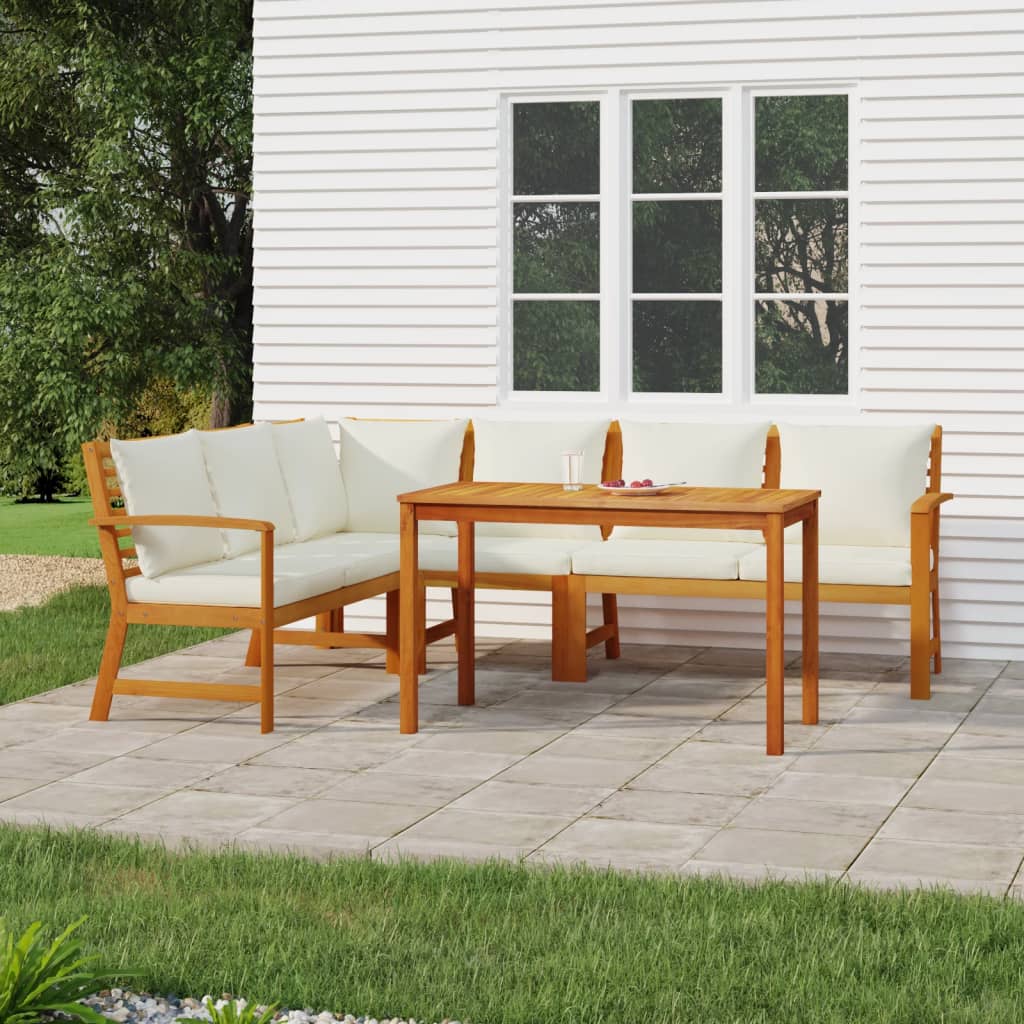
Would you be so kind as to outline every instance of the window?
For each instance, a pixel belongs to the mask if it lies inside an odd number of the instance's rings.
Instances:
[[[849,390],[849,284],[848,97],[845,93],[766,95],[736,88],[718,95],[624,96],[616,91],[600,99],[512,101],[510,108],[509,302],[504,391],[511,396],[592,398],[737,403],[772,396],[846,396]]]

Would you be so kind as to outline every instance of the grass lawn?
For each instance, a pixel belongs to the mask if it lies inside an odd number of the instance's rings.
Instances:
[[[81,937],[109,965],[139,971],[132,987],[194,995],[225,992],[283,1005],[435,1021],[450,1017],[479,1024],[689,1024],[794,1024],[1019,1022],[1024,966],[1024,904],[936,892],[893,895],[828,884],[743,886],[713,880],[654,878],[581,870],[528,869],[510,865],[384,865],[353,858],[322,864],[286,857],[235,853],[174,855],[158,847],[86,833],[47,833],[0,826],[0,902],[9,925],[18,928],[37,918],[59,926],[88,913]]]
[[[82,587],[56,595],[43,605],[0,612],[0,705],[95,675],[98,668],[109,617],[109,601],[106,587]],[[224,634],[228,630],[146,625],[130,627],[123,663],[127,665],[203,641]]]
[[[53,503],[35,503],[17,504],[12,498],[0,498],[0,554],[58,555],[82,557],[100,557],[96,528],[87,525],[92,515],[91,501],[86,497],[61,498]]]

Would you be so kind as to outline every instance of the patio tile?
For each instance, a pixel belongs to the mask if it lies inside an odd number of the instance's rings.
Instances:
[[[353,835],[373,837],[379,842],[407,828],[430,812],[428,807],[393,804],[375,804],[346,800],[316,798],[297,803],[260,822],[261,827],[273,830],[335,835]]]
[[[980,758],[958,753],[947,753],[943,750],[931,763],[925,775],[925,780],[945,779],[963,782],[999,783],[1024,786],[1024,760],[1001,759],[993,757]]]
[[[951,712],[965,714],[970,711],[977,702],[980,695],[973,689],[968,691],[944,692],[933,692],[927,703],[928,711]],[[864,707],[893,708],[905,710],[909,701],[906,693],[881,692],[877,690],[865,695],[860,703]]]
[[[55,705],[42,702],[37,698],[44,695],[37,695],[28,700],[0,706],[0,722],[6,723],[13,722],[40,724],[47,726],[52,730],[54,726],[67,724],[81,721],[84,716],[79,708]]]
[[[741,676],[725,676],[715,679],[707,679],[703,677],[695,677],[684,669],[678,672],[670,672],[663,675],[644,688],[645,695],[671,698],[687,702],[704,701],[711,703],[738,701],[751,695],[761,687],[763,679],[757,677]]]
[[[855,859],[865,843],[865,837],[807,832],[788,832],[765,829],[731,827],[717,833],[697,855],[695,860],[754,864],[804,869],[843,870]]]
[[[1000,678],[1024,680],[1024,661],[1014,661],[1008,663],[1001,674]]]
[[[801,882],[837,880],[844,875],[840,869],[815,869],[803,867],[796,868],[779,865],[770,865],[694,859],[686,863],[681,870],[682,875],[725,879],[730,881],[757,884],[782,881]]]
[[[633,663],[656,666],[664,665],[676,666],[688,663],[708,649],[703,647],[632,643],[622,642],[620,658],[609,662],[610,664]],[[588,655],[591,660],[605,661],[603,646],[589,649]]]
[[[335,784],[321,794],[322,798],[370,803],[397,804],[438,808],[459,797],[478,784],[475,780],[455,777],[448,778],[389,773],[386,765],[379,769],[339,776]]]
[[[896,808],[878,833],[883,838],[914,840],[937,843],[959,843],[965,840],[997,846],[1019,846],[1024,854],[1024,815],[1001,815],[917,808],[904,805]]]
[[[885,873],[862,871],[854,867],[843,878],[845,883],[868,889],[901,893],[919,890],[934,891],[950,891],[965,895],[985,895],[995,897],[1004,897],[1008,892],[1006,883],[956,878]]]
[[[0,778],[0,802],[5,801],[34,789],[44,784],[41,780],[37,779]]]
[[[267,752],[288,742],[291,737],[282,733],[239,735],[227,735],[192,730],[188,732],[162,739],[146,748],[146,756],[156,759],[165,759],[177,761],[224,762],[238,763]]]
[[[751,801],[730,824],[739,828],[778,830],[790,832],[809,832],[836,835],[870,837],[892,811],[891,805],[816,801],[778,797],[770,792]]]
[[[799,755],[794,753],[770,757],[765,756],[763,739],[759,738],[756,744],[744,746],[739,744],[708,742],[699,733],[666,756],[663,762],[664,766],[687,766],[702,770],[714,766],[750,767],[778,774],[794,763]]]
[[[941,810],[1012,815],[1024,815],[1024,787],[1002,783],[959,781],[941,778],[930,778],[926,775],[910,792],[905,801],[906,806]]]
[[[561,757],[550,754],[545,750],[520,761],[499,776],[502,782],[540,783],[559,786],[582,787],[590,786],[616,788],[624,785],[647,768],[649,761],[614,760],[583,757]]]
[[[519,760],[519,754],[484,753],[468,751],[450,753],[415,749],[403,752],[389,761],[386,768],[389,773],[419,775],[435,777],[463,778],[481,781],[496,775]]]
[[[721,827],[729,823],[749,802],[746,797],[636,789],[626,789],[615,792],[590,812],[589,817],[651,822],[669,824]]]
[[[678,744],[688,739],[700,728],[700,723],[670,717],[660,719],[653,716],[621,714],[614,708],[607,712],[593,717],[572,730],[574,735],[598,738],[602,741],[613,741],[617,738],[668,741]]]
[[[699,736],[706,742],[733,743],[748,746],[760,745],[763,754],[766,740],[766,728],[764,716],[760,721],[742,722],[713,721],[700,730]],[[791,718],[785,722],[785,748],[789,751],[806,749],[813,745],[828,727],[827,722],[814,726],[806,726]]]
[[[232,767],[228,762],[177,762],[169,760],[153,760],[129,755],[116,758],[69,776],[68,781],[73,783],[116,787],[131,786],[171,791],[188,787],[216,773]]]
[[[404,833],[373,848],[371,854],[372,860],[393,863],[405,861],[429,862],[442,859],[451,859],[463,862],[478,863],[490,861],[521,861],[533,848],[528,846],[503,845],[461,841],[456,839],[420,838]]]
[[[401,755],[405,747],[397,744],[387,743],[359,742],[344,734],[319,731],[298,738],[250,759],[249,763],[256,765],[317,769],[332,771],[356,771],[375,767],[392,760]]]
[[[376,672],[371,679],[366,677],[370,670],[356,669],[345,669],[299,686],[289,692],[290,697],[303,699],[375,702],[396,695],[399,689],[397,678]]]
[[[819,774],[835,774],[861,776],[910,778],[919,776],[932,761],[935,755],[933,751],[915,751],[911,750],[845,753],[838,749],[823,750],[816,746],[802,752],[792,767],[793,772],[809,772]]]
[[[614,696],[602,693],[589,692],[581,684],[561,683],[561,689],[535,689],[525,690],[503,702],[501,707],[510,708],[552,708],[558,710],[569,710],[589,714],[595,714],[605,710],[617,701]]]
[[[452,809],[485,811],[493,813],[535,814],[573,818],[584,814],[613,792],[609,787],[574,787],[527,783],[507,782],[500,779],[493,779],[482,784],[456,800],[451,805]]]
[[[60,779],[86,769],[109,759],[107,755],[94,752],[79,752],[67,749],[57,750],[37,747],[33,741],[18,746],[0,750],[0,778],[8,777],[23,778],[27,770],[31,770],[32,775],[42,781],[50,781]]]
[[[1024,714],[997,713],[974,711],[965,718],[961,731],[966,734],[1013,738],[1019,740],[1024,738]]]
[[[894,727],[923,732],[951,733],[960,726],[964,716],[960,712],[931,710],[917,707],[908,707],[909,701],[901,707],[874,707],[861,705],[852,709],[846,717],[846,722],[851,725],[866,725],[873,728],[884,729]]]
[[[282,830],[263,827],[255,827],[241,831],[231,844],[237,848],[258,851],[271,850],[320,861],[332,860],[341,857],[368,857],[370,849],[376,843],[384,840],[387,836],[370,836],[346,834],[333,834],[301,832],[289,829]]]
[[[516,848],[536,848],[566,827],[574,819],[568,815],[519,814],[510,812],[494,813],[450,807],[446,807],[424,818],[402,834],[410,840],[455,841]]]
[[[194,789],[213,792],[249,794],[253,795],[300,799],[314,796],[337,782],[337,773],[323,770],[243,764],[232,767],[193,784]]]
[[[616,760],[655,762],[683,742],[675,737],[664,739],[644,739],[613,736],[597,739],[593,732],[582,732],[577,730],[564,735],[548,745],[543,753],[561,757],[583,757]]]
[[[4,803],[0,805],[0,822],[27,827],[45,827],[53,829],[89,829],[101,826],[109,817],[74,813],[63,811],[19,810]]]
[[[239,794],[212,793],[194,790],[179,790],[122,816],[119,820],[123,827],[141,826],[147,829],[189,834],[224,833],[236,834],[239,830],[258,824],[282,812],[293,804],[291,800]]]
[[[727,666],[732,667],[751,668],[763,672],[765,664],[765,652],[763,648],[737,648],[713,647],[706,649],[700,654],[691,659],[690,664],[695,665]],[[785,660],[787,664],[794,658],[798,656],[799,651],[791,651],[785,653]]]
[[[697,724],[704,724],[711,721],[734,705],[739,698],[729,697],[702,699],[698,697],[669,696],[661,693],[650,693],[646,688],[621,700],[613,709],[617,713],[633,716],[652,716],[660,720],[674,720]]]
[[[1007,668],[1009,663],[1004,661],[973,659],[961,659],[944,657],[942,677],[960,680],[967,680],[990,681],[996,678]]]
[[[418,746],[420,750],[443,751],[471,751],[487,753],[514,754],[524,756],[545,747],[563,735],[563,729],[557,726],[544,730],[489,730],[467,725],[436,732],[423,740]]]
[[[825,732],[814,745],[813,749],[817,751],[831,750],[843,753],[920,752],[929,751],[935,754],[948,740],[946,734],[933,731],[919,731],[910,726],[878,728],[861,724],[850,724],[846,721],[834,725]]]
[[[54,726],[29,721],[21,722],[15,720],[7,721],[0,719],[0,750],[35,740],[44,739],[54,734]]]
[[[16,811],[39,812],[47,815],[53,811],[78,815],[83,815],[103,820],[143,806],[164,795],[163,790],[131,787],[111,787],[58,781],[32,790],[5,802],[4,808]]]
[[[951,737],[944,748],[944,752],[964,755],[976,758],[1007,760],[1024,760],[1024,744],[1019,737],[968,732],[962,729]]]
[[[600,867],[610,867],[638,870],[665,869],[678,870],[716,833],[713,828],[606,819],[584,818],[574,823],[548,842],[528,859],[549,863],[568,863],[581,862]]]
[[[143,733],[130,727],[108,722],[84,723],[75,728],[51,731],[49,736],[34,741],[33,748],[39,750],[71,750],[82,753],[95,753],[111,757],[133,752],[156,742],[160,738],[152,734]]]
[[[847,803],[878,804],[896,806],[916,780],[911,777],[885,777],[851,776],[836,774],[819,774],[808,772],[787,772],[773,784],[772,796],[815,801],[838,801]]]
[[[960,879],[1002,883],[1004,888],[1010,884],[1021,862],[1021,852],[1015,849],[983,845],[935,843],[876,837],[863,851],[850,873],[852,878],[863,875],[893,875],[919,879]]]

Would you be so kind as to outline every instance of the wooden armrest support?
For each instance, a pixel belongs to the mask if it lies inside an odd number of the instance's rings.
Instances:
[[[275,528],[273,523],[261,520],[214,516],[180,515],[126,515],[99,517],[89,520],[89,524],[99,527],[168,526],[247,530],[263,533],[272,533]]]
[[[928,492],[915,500],[911,507],[911,513],[915,515],[920,514],[928,514],[937,509],[940,504],[953,499],[954,495],[950,493],[936,492]]]

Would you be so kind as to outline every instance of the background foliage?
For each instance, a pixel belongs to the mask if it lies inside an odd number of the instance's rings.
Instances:
[[[49,496],[61,483],[81,441],[115,423],[134,434],[158,432],[171,420],[221,425],[246,419],[250,415],[252,294],[251,159],[251,0],[149,0],[4,0],[0,22],[0,490]],[[167,390],[186,392],[186,399],[167,400]]]

